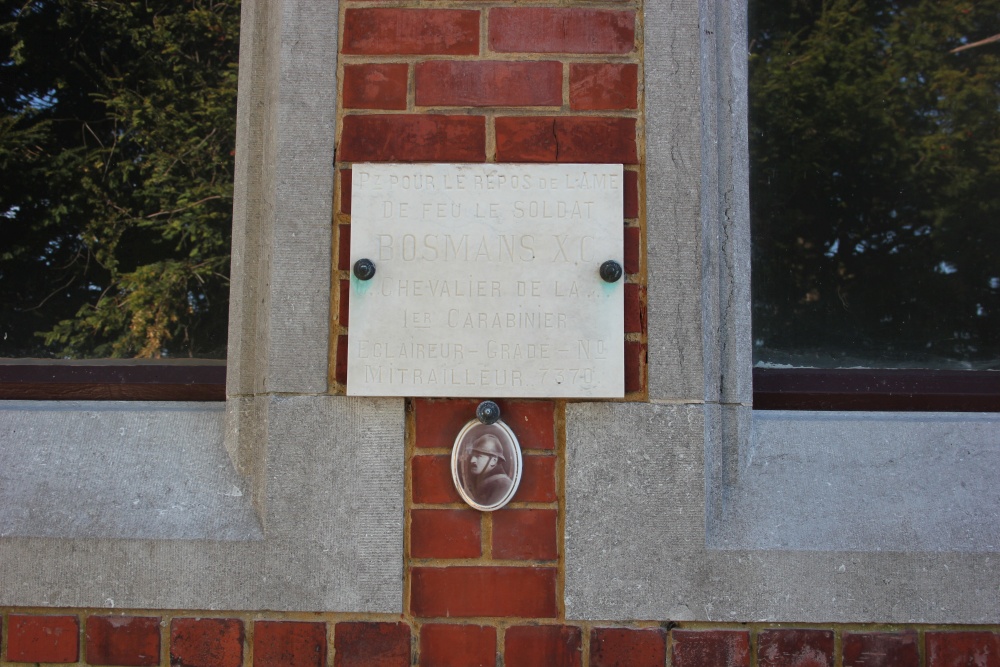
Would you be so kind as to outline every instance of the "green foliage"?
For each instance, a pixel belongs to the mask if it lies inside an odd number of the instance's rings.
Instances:
[[[0,0],[0,112],[0,323],[2,356],[106,357],[225,356],[239,21],[239,0]]]
[[[1000,138],[1000,41],[952,53],[956,48],[1000,33],[1000,0],[777,0],[756,0],[751,11],[751,200],[754,241],[754,334],[757,359],[811,365],[838,365],[862,360],[869,365],[903,365],[987,367],[1000,362]]]

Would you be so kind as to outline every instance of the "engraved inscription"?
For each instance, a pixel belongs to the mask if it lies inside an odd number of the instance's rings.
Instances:
[[[611,285],[599,278],[599,265],[610,258],[622,262],[622,169],[620,165],[414,165],[356,164],[353,170],[351,260],[370,258],[378,269],[373,281],[351,279],[347,393],[354,395],[439,396],[612,397],[623,396],[623,281]]]

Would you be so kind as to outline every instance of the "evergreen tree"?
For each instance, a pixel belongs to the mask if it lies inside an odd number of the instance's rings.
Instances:
[[[225,356],[239,20],[239,0],[0,0],[0,230],[0,355],[47,357],[134,357]]]
[[[1000,0],[756,0],[751,13],[751,200],[754,242],[754,336],[757,359],[813,365],[934,366],[991,367],[1000,357],[1000,41],[969,46],[1000,33]]]

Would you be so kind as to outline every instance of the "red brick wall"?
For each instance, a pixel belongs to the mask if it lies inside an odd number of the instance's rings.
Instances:
[[[517,434],[525,457],[522,483],[509,506],[496,512],[482,513],[465,506],[456,492],[450,476],[450,450],[460,428],[474,417],[477,400],[415,399],[410,404],[409,422],[413,436],[409,454],[407,573],[409,585],[407,611],[417,618],[452,619],[456,617],[487,618],[559,619],[561,611],[562,504],[560,499],[562,441],[556,427],[562,406],[550,401],[498,400],[503,418]]]
[[[641,14],[637,1],[556,3],[525,6],[512,2],[456,3],[446,8],[432,0],[405,3],[342,2],[341,85],[337,163],[339,178],[335,256],[339,270],[335,351],[331,378],[342,392],[345,383],[350,222],[350,167],[353,162],[444,162],[625,163],[625,347],[626,389],[631,399],[643,398],[645,383],[646,330],[641,201],[642,182],[641,89]]]
[[[524,479],[510,506],[484,514],[464,506],[452,485],[448,458],[455,434],[473,417],[477,400],[418,399],[407,402],[405,581],[401,615],[312,613],[0,609],[0,665],[33,663],[205,667],[405,667],[528,667],[592,666],[759,667],[1000,666],[1000,628],[833,626],[683,623],[651,618],[628,623],[577,622],[567,619],[563,610],[565,401],[500,400],[504,420],[515,430],[524,451]],[[353,161],[625,162],[626,386],[632,401],[644,398],[646,341],[642,142],[641,10],[637,0],[501,2],[344,0],[341,5],[340,113],[338,131],[335,257],[341,289],[335,291],[332,382],[342,392],[345,374],[350,223],[350,166]]]
[[[189,667],[496,667],[1000,667],[1000,635],[995,628],[960,629],[907,626],[784,627],[761,624],[717,625],[638,622],[631,624],[585,623],[519,618],[458,618],[438,619],[355,617],[333,614],[223,614],[143,612],[112,613],[107,610],[35,611],[3,610],[0,664],[152,665]]]

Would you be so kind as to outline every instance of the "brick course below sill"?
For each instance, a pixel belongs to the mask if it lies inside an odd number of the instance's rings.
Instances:
[[[666,622],[586,623],[518,617],[478,620],[469,624],[455,619],[428,623],[419,618],[326,613],[296,614],[257,612],[130,611],[114,613],[101,609],[64,609],[50,614],[0,608],[4,621],[2,667],[29,662],[99,665],[174,665],[178,667],[346,667],[356,665],[368,667],[535,665],[550,667],[609,667],[621,664],[636,667],[748,667],[752,664],[770,667],[950,667],[956,665],[1000,667],[1000,626],[962,627],[939,626],[811,625],[804,627],[791,624],[697,624],[691,627]]]

